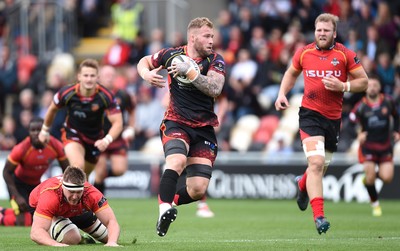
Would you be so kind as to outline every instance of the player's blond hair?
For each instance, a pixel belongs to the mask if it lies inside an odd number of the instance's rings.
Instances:
[[[78,167],[74,166],[68,166],[64,172],[63,177],[63,181],[75,184],[79,184],[80,185],[85,183],[86,179],[86,175],[82,169]]]
[[[214,27],[213,23],[206,17],[198,17],[194,19],[188,24],[187,31],[188,29],[188,31],[194,28],[200,28],[204,26],[208,26],[209,28],[213,29]]]
[[[318,16],[315,21],[315,25],[320,22],[330,22],[334,25],[333,26],[335,32],[337,29],[337,23],[339,20],[339,18],[335,15],[328,13],[323,13]]]

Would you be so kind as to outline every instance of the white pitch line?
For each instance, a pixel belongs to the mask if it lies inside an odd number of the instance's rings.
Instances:
[[[300,242],[309,241],[321,241],[321,238],[299,238],[297,239],[272,239],[256,240],[246,239],[224,240],[212,240],[208,239],[207,242],[216,243],[256,243],[258,242],[262,243],[273,242],[297,242],[302,241]],[[329,240],[339,240],[343,241],[347,240],[354,241],[371,240],[371,237],[364,237],[362,238],[329,238]],[[165,242],[177,243],[175,242],[188,243],[202,243],[205,241],[201,240],[194,241],[184,240],[174,240],[172,241],[167,241]],[[382,240],[400,240],[400,236],[394,236],[390,237],[384,237],[380,238],[376,237],[376,239]],[[145,242],[153,243],[157,243],[160,241],[142,241]]]

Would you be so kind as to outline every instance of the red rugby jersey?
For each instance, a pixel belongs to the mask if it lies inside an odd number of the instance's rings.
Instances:
[[[68,218],[81,215],[85,212],[90,211],[95,213],[105,208],[109,207],[108,202],[102,193],[94,187],[89,182],[85,182],[84,187],[84,191],[80,203],[76,205],[70,205],[64,198],[62,190],[62,176],[57,176],[48,179],[36,187],[31,193],[29,199],[29,203],[31,207],[35,208],[35,215],[45,218],[51,219],[58,216]]]
[[[322,50],[318,49],[315,42],[303,47],[297,50],[292,60],[292,65],[295,69],[303,71],[304,81],[304,93],[301,106],[318,112],[329,119],[341,119],[343,97],[343,93],[326,90],[322,81],[323,77],[332,75],[344,82],[346,82],[348,78],[348,73],[361,67],[361,63],[354,52],[348,49],[342,44],[336,42],[330,50]]]
[[[23,182],[30,185],[39,185],[41,177],[46,171],[54,160],[62,161],[66,159],[66,156],[64,152],[62,143],[58,140],[52,136],[51,136],[48,144],[42,149],[37,149],[32,146],[31,142],[30,137],[25,138],[24,140],[14,147],[8,157],[8,160],[15,165],[18,165],[14,173],[16,177]]]

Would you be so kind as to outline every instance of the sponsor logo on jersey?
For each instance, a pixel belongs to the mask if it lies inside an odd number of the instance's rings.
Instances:
[[[85,112],[79,111],[74,111],[73,115],[80,118],[86,118],[86,116]]]
[[[334,76],[338,78],[342,75],[341,71],[339,70],[306,70],[305,73],[307,77],[325,77]]]
[[[103,196],[98,203],[99,208],[101,208],[107,200],[104,196]]]

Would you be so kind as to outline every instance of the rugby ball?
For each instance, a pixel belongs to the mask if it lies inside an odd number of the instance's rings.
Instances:
[[[53,220],[50,229],[50,236],[55,240],[58,242],[62,242],[66,233],[73,229],[75,229],[75,231],[79,231],[79,230],[76,225],[71,222],[68,218],[58,217],[54,219]]]
[[[172,61],[172,64],[177,63],[175,64],[183,63],[185,62],[190,64],[197,72],[199,75],[200,73],[200,69],[197,63],[191,58],[185,55],[177,55],[179,56],[175,56]],[[181,83],[186,84],[190,84],[191,82],[187,77],[186,75],[179,75],[174,79],[176,79]]]

